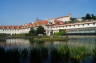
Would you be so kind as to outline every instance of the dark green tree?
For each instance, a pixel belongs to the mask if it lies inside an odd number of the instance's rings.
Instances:
[[[82,17],[83,20],[85,20],[85,17]]]
[[[45,34],[45,32],[44,27],[40,26],[37,28],[37,34]]]
[[[29,35],[33,36],[37,35],[37,31],[33,28],[31,28],[29,32]]]
[[[66,34],[66,30],[60,29],[59,32],[55,32],[54,35],[60,36],[64,36],[62,35]]]
[[[77,22],[76,18],[71,18],[71,19],[70,23],[74,23]]]
[[[89,20],[93,18],[91,16],[88,12],[85,17],[85,20]]]
[[[92,19],[95,20],[96,20],[96,17],[93,13],[92,15]]]
[[[96,20],[96,16],[93,14],[91,14],[87,13],[85,17],[82,17],[83,20],[92,20],[90,19],[95,20]]]

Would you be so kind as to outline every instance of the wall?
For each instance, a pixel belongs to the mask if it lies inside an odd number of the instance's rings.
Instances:
[[[48,33],[48,35],[51,35],[51,31],[52,33],[59,32],[60,29],[71,30],[66,33],[91,33],[92,32],[92,33],[96,33],[96,30],[94,28],[96,28],[96,22],[91,22],[91,23],[75,23],[75,24],[65,24],[65,25],[58,25],[58,26],[56,26],[54,25],[54,26],[49,26],[46,28],[46,35]],[[78,31],[75,31],[79,29],[83,29],[82,32],[81,31],[78,32]],[[92,31],[88,31],[89,30],[89,28],[93,28],[93,30]],[[88,28],[87,30],[84,29]],[[74,30],[73,32],[71,31]],[[71,29],[72,29],[72,30]],[[75,29],[75,30],[74,30]]]
[[[70,17],[69,16],[67,17],[63,17],[56,20],[64,21],[62,22],[70,21]]]
[[[20,34],[25,33],[29,33],[30,29],[31,28],[27,28],[25,29],[0,29],[0,33],[11,34],[11,35],[14,34]]]

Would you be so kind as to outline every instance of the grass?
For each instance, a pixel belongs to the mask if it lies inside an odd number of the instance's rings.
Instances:
[[[30,39],[30,42],[35,42],[39,43],[42,42],[40,43],[47,41],[52,41],[50,42],[55,41],[67,41],[68,39],[68,37],[55,36],[49,36],[51,37],[47,36],[41,36],[43,37],[38,36],[40,37],[34,37]]]
[[[29,61],[33,63],[42,63],[42,61],[44,61],[50,57],[50,62],[53,63],[61,63],[59,62],[68,63],[70,61],[72,63],[81,63],[79,62],[83,60],[90,55],[87,54],[89,54],[93,57],[93,61],[96,62],[96,49],[93,50],[94,53],[87,53],[89,52],[85,49],[87,48],[81,47],[79,47],[75,48],[77,47],[72,47],[72,48],[67,46],[66,44],[65,46],[55,47],[57,48],[53,47],[49,48],[45,47],[37,47],[30,49],[30,52],[28,49],[18,50],[18,47],[17,49],[5,50],[4,48],[0,48],[0,55],[1,59],[0,62],[3,61],[3,62],[6,61],[10,63],[20,63],[20,59],[23,58],[21,59],[26,60],[29,56]]]

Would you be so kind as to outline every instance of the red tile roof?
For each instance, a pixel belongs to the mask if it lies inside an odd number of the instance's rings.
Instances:
[[[48,24],[48,20],[43,20],[39,21],[35,21],[37,22],[33,23],[33,28],[34,26],[38,26],[47,25]]]
[[[62,23],[62,25],[66,24],[62,21],[55,19],[54,22],[56,24],[61,25]]]
[[[23,29],[23,26],[0,26],[0,29]]]

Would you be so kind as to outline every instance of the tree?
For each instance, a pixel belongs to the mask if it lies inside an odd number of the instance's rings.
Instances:
[[[44,27],[40,26],[37,28],[37,34],[45,34],[45,32]]]
[[[70,23],[74,23],[78,21],[77,20],[76,18],[71,18],[71,19]]]
[[[37,31],[33,28],[31,28],[29,32],[29,35],[33,36],[37,35]]]
[[[59,32],[55,32],[54,35],[60,36],[64,36],[62,35],[66,34],[66,30],[60,29]]]
[[[90,19],[95,20],[96,20],[96,16],[93,14],[91,14],[87,13],[85,17],[82,17],[83,20],[92,20]]]
[[[87,13],[85,17],[86,20],[88,20],[92,19],[91,15],[88,13]]]
[[[95,17],[93,13],[92,15],[92,19],[95,20],[96,20],[96,15]]]
[[[59,30],[59,31],[61,35],[64,35],[66,32],[66,30],[62,29]]]

